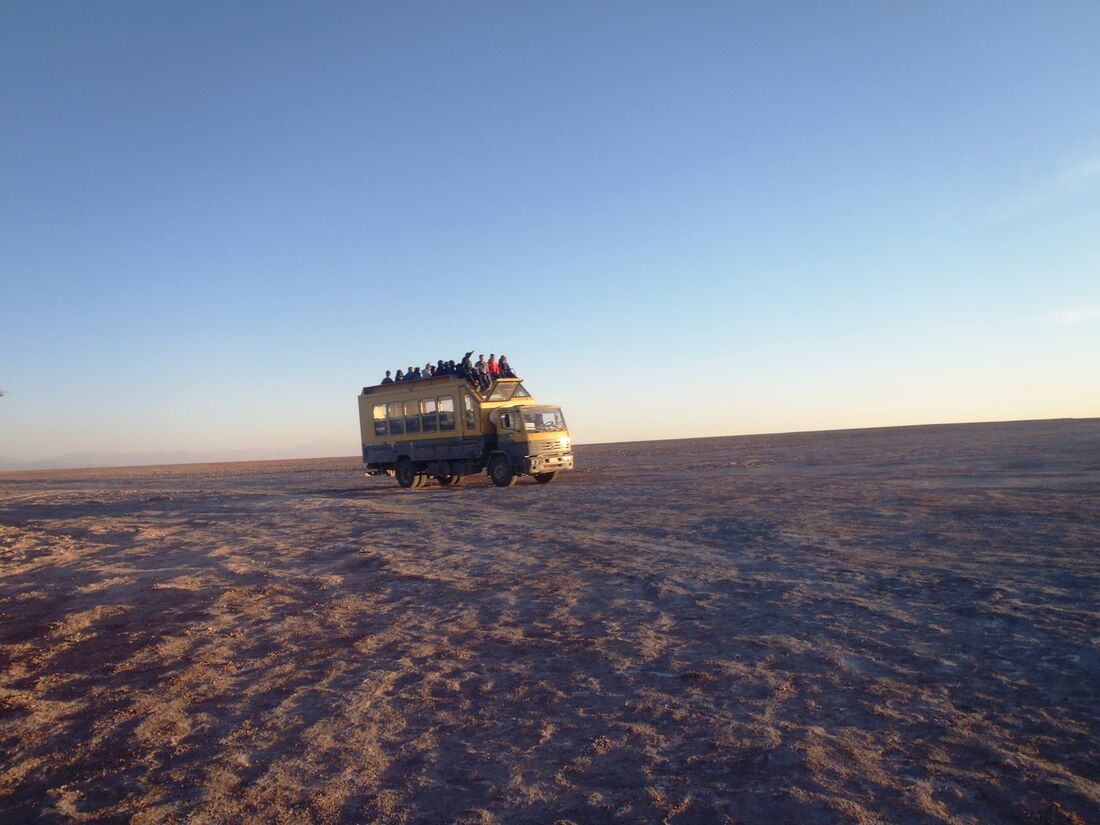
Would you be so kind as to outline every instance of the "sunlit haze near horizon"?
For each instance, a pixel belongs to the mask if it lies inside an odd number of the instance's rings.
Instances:
[[[1100,416],[1100,4],[1092,3],[391,3],[5,3],[0,6],[0,389],[0,470],[49,461],[111,463],[359,452],[356,394],[388,370],[475,353],[506,353],[538,399],[561,404],[577,443],[910,424]]]

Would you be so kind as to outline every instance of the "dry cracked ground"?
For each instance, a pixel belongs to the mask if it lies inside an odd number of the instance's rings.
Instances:
[[[398,489],[389,479],[366,479],[355,458],[0,475],[0,820],[58,822],[694,822],[1100,822],[1100,420],[890,429],[579,447],[578,470],[550,484],[497,489],[478,477],[457,488]]]

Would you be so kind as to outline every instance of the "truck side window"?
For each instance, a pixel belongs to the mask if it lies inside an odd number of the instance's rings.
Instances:
[[[463,406],[466,429],[473,430],[477,428],[477,418],[474,400],[469,392],[464,390],[462,393]]]
[[[438,402],[439,431],[453,431],[455,427],[454,400],[453,397],[439,397]]]
[[[435,399],[426,399],[421,401],[422,425],[422,431],[426,433],[437,431],[437,420],[436,403]]]
[[[403,406],[401,402],[392,402],[387,405],[389,421],[389,432],[393,435],[401,435],[404,431]]]
[[[375,436],[383,436],[387,434],[386,417],[386,406],[383,404],[375,404],[373,407],[373,412],[374,432]]]
[[[419,405],[417,401],[406,401],[404,405],[406,430],[407,434],[420,433],[420,426],[421,422],[419,414]]]

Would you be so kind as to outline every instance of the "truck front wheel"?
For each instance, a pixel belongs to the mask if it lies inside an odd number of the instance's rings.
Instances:
[[[557,475],[557,471],[549,471],[547,472],[537,473],[533,474],[536,481],[541,484],[545,484],[554,480]]]
[[[496,455],[491,458],[488,467],[488,473],[494,485],[500,487],[509,487],[515,484],[516,480],[516,476],[510,462],[505,455]]]

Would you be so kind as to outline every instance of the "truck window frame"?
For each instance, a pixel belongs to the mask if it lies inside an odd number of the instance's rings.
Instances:
[[[384,403],[377,403],[372,405],[372,415],[374,426],[374,435],[377,437],[387,435],[386,406]]]
[[[439,432],[450,432],[456,430],[455,402],[454,396],[438,396],[437,403]]]
[[[499,414],[500,428],[508,431],[517,432],[522,432],[522,415],[519,407],[512,407],[510,408],[502,409]]]
[[[400,435],[404,433],[404,412],[402,402],[397,401],[387,403],[387,412],[389,427],[389,433],[392,435]]]
[[[419,402],[416,400],[409,400],[404,403],[405,423],[405,430],[406,434],[419,434],[421,431],[421,421],[419,413]]]
[[[496,402],[497,401],[502,402],[511,400],[517,385],[509,384],[504,384],[497,382],[493,388],[487,400]]]
[[[475,400],[472,393],[464,387],[461,392],[462,400],[464,423],[465,429],[473,431],[478,428],[477,402]]]
[[[438,431],[438,418],[436,402],[436,398],[427,398],[420,401],[421,413],[421,431],[424,433],[434,433]]]

